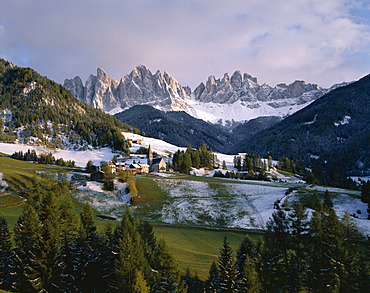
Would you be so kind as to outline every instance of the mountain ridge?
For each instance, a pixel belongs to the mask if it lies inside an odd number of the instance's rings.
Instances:
[[[311,166],[318,164],[328,169],[340,169],[327,174],[344,171],[350,174],[370,174],[370,156],[368,152],[370,145],[370,74],[344,87],[335,89],[303,109],[288,117],[279,123],[254,135],[250,138],[240,142],[238,149],[240,151],[254,152],[258,150],[261,155],[271,155],[277,158],[285,156],[297,160],[303,160]]]
[[[302,81],[296,81],[288,85],[282,84],[272,87],[265,84],[260,85],[256,77],[236,71],[230,76],[226,73],[222,79],[217,79],[212,74],[205,84],[201,82],[193,91],[188,87],[182,85],[166,71],[162,73],[158,70],[154,75],[145,65],[139,65],[118,81],[111,78],[100,66],[97,70],[97,76],[90,75],[83,86],[81,78],[66,79],[63,84],[79,100],[113,115],[136,105],[150,105],[162,111],[184,111],[196,118],[215,123],[220,123],[226,125],[231,125],[235,122],[247,121],[262,116],[273,116],[286,117],[309,104],[334,88],[341,85],[336,85],[329,89],[324,89],[315,84],[306,83]]]

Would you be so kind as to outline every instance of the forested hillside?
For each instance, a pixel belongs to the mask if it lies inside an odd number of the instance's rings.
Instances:
[[[339,185],[344,182],[338,182],[347,175],[355,175],[368,174],[370,167],[370,156],[368,151],[370,144],[370,76],[366,76],[360,80],[349,85],[332,91],[303,109],[268,129],[258,133],[239,144],[238,150],[253,153],[258,153],[264,156],[270,155],[274,158],[287,157],[296,160],[303,160],[310,166],[314,168],[315,175],[320,178],[321,183],[333,185]]]
[[[96,147],[109,146],[118,150],[126,150],[128,146],[123,135],[121,134],[121,130],[134,132],[138,130],[103,112],[78,101],[70,92],[60,85],[40,75],[30,68],[20,68],[0,58],[0,142],[13,142],[17,140],[23,143],[36,144],[62,148],[73,147],[77,149],[88,146]]]
[[[204,144],[216,151],[221,152],[228,152],[235,141],[233,134],[228,132],[221,126],[206,122],[200,119],[197,119],[184,112],[175,111],[165,112],[156,109],[148,105],[138,105],[115,115],[120,120],[134,126],[140,129],[150,136],[162,139],[174,145],[185,147],[191,145],[195,147],[199,147]]]

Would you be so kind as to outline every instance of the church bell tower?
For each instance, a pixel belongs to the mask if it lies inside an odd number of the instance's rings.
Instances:
[[[149,147],[147,157],[147,163],[150,167],[152,165],[153,155],[151,145],[149,145]]]

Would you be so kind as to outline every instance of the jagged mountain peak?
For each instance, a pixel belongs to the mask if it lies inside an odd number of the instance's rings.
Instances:
[[[90,75],[84,87],[81,80],[77,79],[66,80],[64,84],[79,100],[107,112],[114,114],[136,105],[151,105],[163,111],[185,111],[195,117],[211,122],[244,121],[263,116],[272,116],[285,117],[306,106],[313,101],[325,94],[328,90],[323,89],[316,85],[297,80],[290,84],[280,84],[274,87],[265,84],[259,85],[257,78],[247,73],[243,73],[238,69],[231,74],[225,73],[221,79],[211,74],[205,82],[201,82],[193,91],[188,87],[184,87],[171,75],[166,71],[162,72],[158,70],[154,74],[144,65],[138,65],[128,74],[121,78],[119,82],[115,81],[99,66],[96,76]]]
[[[167,72],[161,73],[159,70],[153,75],[149,68],[144,65],[138,65],[127,75],[121,78],[119,82],[113,79],[100,67],[97,70],[97,76],[90,75],[84,86],[78,79],[65,79],[64,86],[68,89],[80,100],[90,105],[102,110],[113,114],[136,105],[149,104],[157,107],[163,110],[182,110],[186,109],[185,101],[189,98],[188,94],[189,90],[184,88]]]

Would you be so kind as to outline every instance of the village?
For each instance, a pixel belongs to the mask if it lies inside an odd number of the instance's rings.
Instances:
[[[143,175],[151,173],[163,173],[167,171],[167,165],[166,161],[164,157],[153,157],[153,150],[150,144],[148,150],[147,155],[143,154],[140,155],[136,154],[128,156],[115,155],[114,159],[108,161],[108,164],[106,168],[107,172],[113,175],[126,170],[130,170],[135,175]],[[90,174],[90,180],[97,181],[103,181],[105,177],[105,173],[99,166],[98,170]],[[141,144],[140,140],[135,142],[138,144]]]

